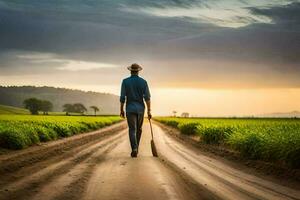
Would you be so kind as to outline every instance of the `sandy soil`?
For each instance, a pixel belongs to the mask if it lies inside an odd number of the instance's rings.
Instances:
[[[124,122],[102,130],[77,136],[16,152],[0,155],[0,199],[34,199],[38,200],[57,199],[85,199],[89,200],[104,199],[159,199],[165,200],[170,199],[266,199],[300,199],[300,194],[299,190],[283,186],[278,183],[268,181],[256,176],[251,175],[232,167],[217,159],[204,155],[164,133],[162,129],[154,125],[155,140],[159,153],[160,158],[155,158],[151,156],[149,123],[145,124],[138,158],[131,158],[127,132],[124,128]]]

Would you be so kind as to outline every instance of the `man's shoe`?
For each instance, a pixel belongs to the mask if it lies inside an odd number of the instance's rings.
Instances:
[[[138,154],[137,150],[133,150],[131,153],[131,157],[137,157],[137,153]]]

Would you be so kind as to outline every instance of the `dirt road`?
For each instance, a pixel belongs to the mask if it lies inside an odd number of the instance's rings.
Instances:
[[[299,190],[286,187],[251,175],[235,169],[221,161],[204,155],[200,152],[184,145],[163,132],[158,126],[154,125],[155,139],[159,152],[161,152],[160,159],[151,156],[149,124],[145,123],[138,159],[129,158],[130,150],[127,132],[124,128],[125,123],[121,123],[97,132],[80,135],[57,142],[51,143],[44,146],[30,148],[24,151],[0,156],[0,199],[32,199],[36,200],[59,199],[84,199],[88,200],[109,199],[149,199],[153,200],[180,199],[272,199],[300,199],[300,194]]]

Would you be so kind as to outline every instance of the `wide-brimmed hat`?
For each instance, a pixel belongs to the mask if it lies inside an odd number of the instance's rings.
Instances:
[[[132,64],[132,65],[127,67],[128,70],[133,71],[135,72],[143,70],[142,69],[142,67],[136,63]]]

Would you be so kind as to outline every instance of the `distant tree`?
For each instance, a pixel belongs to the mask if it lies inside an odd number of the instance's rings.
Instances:
[[[80,103],[75,103],[74,105],[73,103],[74,112],[83,114],[83,113],[87,111],[86,107],[82,104]]]
[[[99,110],[100,109],[96,106],[90,106],[91,110],[92,108],[94,112],[95,117],[96,115],[96,114]]]
[[[63,107],[63,111],[66,112],[66,115],[69,115],[70,112],[76,113],[80,113],[82,114],[87,111],[86,107],[81,103],[77,103],[73,104],[64,104]]]
[[[43,111],[44,116],[45,115],[48,115],[49,110],[50,111],[52,111],[53,107],[53,104],[49,101],[45,100],[41,100],[40,102],[40,106],[39,110]]]
[[[34,98],[31,98],[24,100],[23,104],[25,105],[23,106],[31,112],[31,114],[36,115],[38,115],[38,112],[41,106],[41,100]]]
[[[63,112],[66,112],[66,115],[69,115],[70,112],[74,112],[74,108],[72,104],[64,104],[63,107]]]
[[[177,111],[174,111],[172,112],[174,117],[176,117]]]
[[[186,118],[190,117],[189,116],[189,113],[185,112],[184,111],[181,115],[181,117]]]

